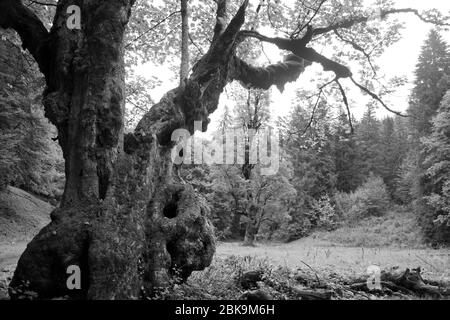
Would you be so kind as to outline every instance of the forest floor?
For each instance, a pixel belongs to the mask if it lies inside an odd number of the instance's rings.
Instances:
[[[311,236],[288,244],[280,243],[257,243],[255,247],[245,247],[236,242],[220,243],[217,250],[217,255],[223,257],[234,255],[242,257],[249,256],[269,260],[272,264],[296,268],[303,268],[307,265],[316,270],[334,272],[351,276],[365,273],[369,266],[375,265],[383,269],[394,267],[405,268],[422,267],[422,276],[435,280],[442,279],[450,281],[450,248],[435,250],[424,245],[419,227],[413,214],[401,208],[397,208],[382,217],[374,217],[351,223],[346,223],[335,231],[327,232],[317,232]]]
[[[333,232],[319,232],[309,237],[288,244],[280,243],[257,243],[255,247],[244,247],[240,242],[218,242],[216,256],[211,267],[201,272],[195,272],[188,283],[198,288],[209,288],[209,292],[215,292],[210,297],[221,298],[238,298],[241,293],[233,283],[237,273],[259,269],[295,270],[305,275],[307,273],[318,279],[327,278],[331,275],[338,275],[347,279],[360,277],[365,274],[368,267],[375,265],[384,270],[394,267],[401,269],[421,267],[423,279],[450,283],[450,249],[431,249],[419,243],[415,227],[405,222],[411,220],[406,212],[388,215],[375,221],[364,221],[356,225],[343,227]],[[18,260],[30,239],[48,222],[52,206],[19,189],[9,188],[7,192],[0,195],[0,265],[0,300],[7,298],[7,286],[11,278]],[[224,281],[230,283],[228,292],[218,293],[217,290],[222,290]],[[275,298],[284,298],[275,294]]]
[[[389,247],[377,247],[373,248],[338,246],[333,243],[312,236],[287,244],[260,244],[255,247],[245,247],[238,243],[219,243],[216,255],[223,258],[234,255],[240,257],[248,257],[266,260],[271,264],[290,268],[311,269],[318,273],[336,273],[350,277],[355,277],[363,275],[369,266],[375,265],[384,270],[393,267],[397,267],[401,269],[421,267],[423,277],[432,280],[450,281],[450,249],[412,249]]]

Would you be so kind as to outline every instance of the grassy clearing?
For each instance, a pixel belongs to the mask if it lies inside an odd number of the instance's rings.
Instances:
[[[339,246],[374,248],[385,247],[408,248],[425,248],[422,235],[413,213],[402,210],[390,211],[386,216],[378,217],[371,217],[366,219],[348,223],[337,230],[332,232],[321,232],[314,234],[318,239],[333,243]]]
[[[419,296],[407,296],[394,293],[390,294],[376,295],[350,290],[347,284],[356,278],[363,277],[368,266],[376,264],[385,269],[398,265],[401,269],[413,266],[426,265],[423,275],[424,279],[450,283],[450,252],[443,250],[429,251],[423,250],[379,249],[381,250],[341,247],[327,247],[315,240],[308,239],[288,245],[276,245],[252,248],[244,247],[237,243],[223,243],[219,245],[217,254],[211,266],[202,272],[194,272],[186,284],[176,285],[174,289],[164,295],[163,299],[197,299],[204,300],[215,299],[237,300],[246,291],[239,284],[239,278],[247,271],[261,271],[264,276],[257,286],[276,300],[295,300],[299,298],[294,288],[301,290],[331,290],[333,300],[419,299]],[[424,264],[422,256],[426,257],[435,266]],[[431,297],[422,297],[428,299]]]
[[[327,288],[336,292],[332,299],[397,299],[395,296],[378,297],[346,290],[341,285],[351,278],[357,278],[365,273],[369,266],[378,264],[383,270],[396,266],[403,269],[421,266],[423,270],[422,274],[425,279],[445,282],[450,281],[450,249],[433,250],[422,245],[422,239],[414,218],[410,213],[401,212],[392,212],[381,218],[372,218],[349,225],[332,232],[319,232],[310,237],[288,244],[274,243],[262,243],[254,247],[245,247],[240,243],[219,243],[214,261],[210,267],[200,272],[194,272],[186,284],[176,286],[169,292],[163,292],[161,298],[166,299],[238,299],[245,291],[239,284],[238,280],[244,272],[258,270],[264,273],[263,281],[258,285],[275,299],[299,299],[291,288],[310,289],[326,282]],[[13,189],[7,194],[1,194],[7,206],[19,214],[15,216],[0,211],[0,230],[7,242],[1,243],[2,236],[0,232],[0,299],[7,299],[7,285],[10,280],[18,258],[25,248],[27,239],[47,222],[52,207],[25,193]],[[17,239],[20,234],[23,240]]]
[[[444,249],[439,250],[427,249],[375,248],[337,246],[331,243],[311,237],[288,244],[266,244],[252,248],[244,247],[239,243],[221,243],[217,249],[217,256],[223,258],[235,255],[241,257],[249,256],[267,260],[272,264],[306,271],[312,269],[320,275],[336,273],[344,276],[355,277],[364,274],[369,266],[376,265],[384,269],[396,266],[403,268],[414,268],[419,266],[423,267],[423,276],[429,279],[450,281],[450,249]]]

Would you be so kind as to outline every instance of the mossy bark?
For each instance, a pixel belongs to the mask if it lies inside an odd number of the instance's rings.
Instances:
[[[181,124],[183,115],[170,111],[182,109],[183,99],[174,100],[184,92],[174,91],[179,95],[169,94],[155,108],[156,112],[144,118],[134,135],[123,137],[124,84],[123,37],[133,1],[80,1],[82,16],[82,30],[71,30],[66,27],[67,9],[74,1],[59,1],[53,27],[45,40],[48,44],[47,51],[51,53],[41,65],[47,82],[44,98],[45,114],[57,128],[66,166],[66,186],[60,207],[52,213],[52,222],[33,239],[20,259],[10,286],[11,298],[39,297],[43,299],[65,296],[72,298],[107,299],[135,299],[147,297],[168,286],[173,275],[186,279],[193,270],[201,270],[210,264],[214,251],[213,229],[207,218],[207,209],[201,206],[193,189],[173,178],[171,157],[170,130]],[[81,290],[70,290],[67,285],[67,268],[74,265],[81,269]]]
[[[192,187],[186,185],[172,174],[171,150],[173,146],[171,135],[175,129],[184,128],[194,133],[194,121],[202,121],[204,131],[209,121],[208,116],[217,109],[219,98],[226,84],[234,80],[265,88],[273,84],[283,88],[285,83],[296,79],[304,69],[304,63],[292,60],[263,68],[254,68],[235,57],[236,46],[241,42],[239,32],[244,22],[248,0],[245,0],[229,24],[225,25],[226,1],[218,1],[217,22],[211,47],[194,67],[190,76],[181,87],[168,92],[142,119],[132,134],[123,135],[124,84],[123,37],[134,0],[83,1],[73,0],[59,0],[52,29],[49,33],[34,13],[17,0],[0,0],[0,27],[16,29],[22,40],[23,47],[31,52],[45,77],[47,86],[43,96],[46,115],[57,128],[66,166],[66,186],[60,207],[52,213],[52,222],[33,239],[21,257],[10,286],[11,298],[36,297],[44,299],[65,296],[84,299],[139,299],[154,295],[171,284],[171,279],[184,280],[195,270],[202,270],[211,263],[215,247],[212,227],[207,217],[207,209],[202,206]],[[71,30],[66,27],[67,9],[71,4],[81,7],[81,30]],[[81,271],[81,290],[70,290],[67,285],[68,266],[78,266]]]

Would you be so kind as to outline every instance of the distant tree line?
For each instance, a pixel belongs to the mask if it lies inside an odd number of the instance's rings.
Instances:
[[[437,31],[433,30],[424,44],[415,73],[416,79],[406,117],[395,115],[378,120],[374,103],[367,104],[363,117],[359,120],[348,116],[348,112],[343,107],[337,112],[324,100],[313,106],[304,104],[304,92],[299,92],[292,110],[289,115],[276,122],[282,137],[282,164],[279,174],[269,178],[261,177],[258,173],[258,168],[241,165],[183,167],[188,181],[200,188],[211,209],[211,214],[219,236],[224,239],[240,239],[251,245],[255,239],[291,241],[305,236],[318,229],[333,229],[350,216],[355,219],[376,215],[384,215],[394,204],[406,206],[413,210],[424,232],[425,239],[434,244],[445,244],[450,242],[450,112],[450,93],[446,94],[450,87],[450,57],[447,46]],[[233,90],[236,106],[233,111],[226,107],[218,131],[227,128],[254,128],[268,125],[270,121],[269,111],[270,97],[266,92],[262,97],[257,91]],[[264,192],[269,199],[262,202]]]

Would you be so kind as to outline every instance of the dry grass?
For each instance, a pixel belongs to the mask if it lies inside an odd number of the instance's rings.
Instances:
[[[420,228],[413,213],[399,209],[392,211],[381,217],[372,217],[362,220],[348,223],[339,229],[332,232],[321,232],[314,234],[318,239],[333,243],[339,246],[374,248],[385,247],[408,248],[413,248],[422,249],[426,247],[424,243]]]
[[[218,246],[217,255],[222,258],[234,255],[243,257],[247,256],[265,259],[274,265],[278,265],[306,270],[314,269],[319,274],[326,274],[335,273],[351,277],[364,274],[369,266],[378,264],[383,270],[395,266],[402,268],[414,268],[419,266],[423,267],[423,276],[431,280],[441,280],[450,281],[450,249],[444,249],[439,250],[425,249],[373,248],[339,246],[316,238],[311,237],[288,244],[265,244],[252,248],[244,247],[239,243],[222,243]]]

